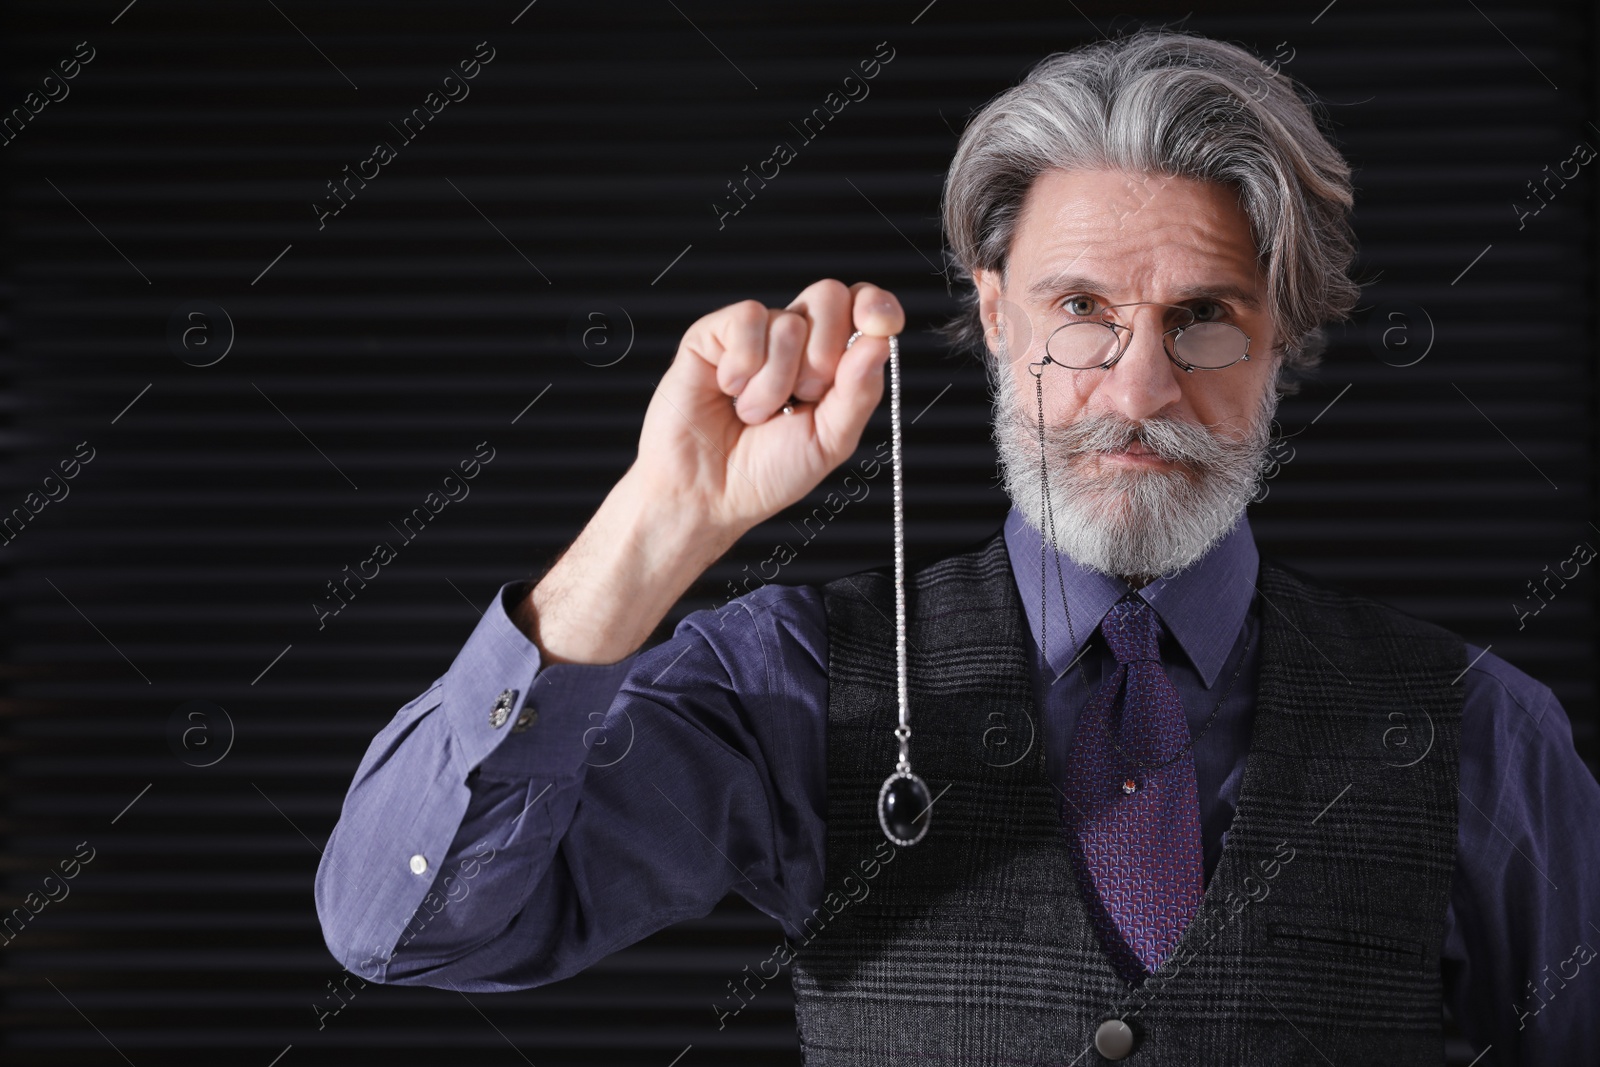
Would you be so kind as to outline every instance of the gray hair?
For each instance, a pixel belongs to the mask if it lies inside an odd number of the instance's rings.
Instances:
[[[1122,38],[1099,41],[1045,58],[1018,84],[993,99],[967,124],[943,188],[943,219],[949,255],[969,280],[977,269],[1005,271],[1017,220],[1031,183],[1048,168],[1116,169],[1223,183],[1237,192],[1266,274],[1269,308],[1283,348],[1279,388],[1292,393],[1295,378],[1315,368],[1327,343],[1321,324],[1346,318],[1360,296],[1360,286],[1346,275],[1357,248],[1348,215],[1354,203],[1349,166],[1318,125],[1322,110],[1309,90],[1238,46],[1182,31],[1143,29]],[[963,313],[943,329],[949,340],[989,357],[975,289],[965,295]]]

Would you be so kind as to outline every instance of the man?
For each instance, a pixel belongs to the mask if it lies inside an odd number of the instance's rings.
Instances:
[[[1441,1007],[1452,1009],[1483,1063],[1600,1063],[1600,964],[1599,787],[1574,752],[1565,714],[1548,689],[1461,638],[1370,601],[1332,591],[1259,557],[1243,510],[1258,482],[1278,392],[1317,361],[1319,327],[1353,308],[1350,173],[1286,78],[1236,47],[1186,34],[1144,32],[1052,57],[973,118],[946,181],[945,228],[973,291],[959,334],[986,347],[996,400],[996,440],[1013,509],[995,537],[907,574],[911,760],[933,794],[926,837],[907,848],[886,841],[875,803],[897,756],[892,582],[883,569],[812,586],[770,585],[684,620],[668,643],[637,651],[679,596],[746,531],[803,497],[852,454],[882,393],[889,338],[905,325],[898,301],[875,285],[816,282],[784,310],[745,301],[691,326],[647,411],[637,460],[542,581],[507,584],[447,673],[380,732],[361,763],[317,877],[317,904],[330,950],[367,979],[488,991],[524,988],[562,978],[672,922],[705,914],[731,889],[783,923],[787,938],[771,959],[730,978],[718,1025],[790,965],[808,1063],[1415,1063],[1441,1060]]]

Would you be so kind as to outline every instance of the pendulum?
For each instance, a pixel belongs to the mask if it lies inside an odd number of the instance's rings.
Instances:
[[[894,772],[883,782],[878,799],[879,823],[889,841],[900,846],[913,845],[922,839],[930,826],[932,801],[927,785],[912,771],[909,754],[910,727],[909,722],[904,584],[903,486],[900,411],[900,372],[898,336],[890,336],[889,341],[890,398],[893,486],[893,529],[894,541],[896,661],[898,724],[894,732],[898,745],[898,758]]]
[[[894,733],[898,743],[898,759],[894,771],[884,782],[880,790],[877,805],[879,823],[887,838],[898,846],[912,846],[924,837],[930,825],[933,799],[925,783],[912,770],[909,753],[910,728],[908,699],[904,578],[903,491],[900,405],[900,370],[898,336],[889,336],[889,348],[891,437],[892,441],[895,620],[898,723]],[[792,414],[798,401],[792,398],[782,408],[784,414]],[[848,338],[845,347],[849,347],[863,334],[857,330]]]
[[[908,699],[904,578],[903,492],[900,408],[900,370],[898,336],[889,336],[890,404],[892,450],[895,617],[898,724],[894,732],[898,745],[898,759],[894,771],[884,782],[880,790],[877,807],[880,825],[889,841],[900,846],[913,845],[922,839],[930,826],[932,799],[926,784],[912,771],[909,753],[910,728]],[[848,341],[846,347],[861,335],[858,330]]]

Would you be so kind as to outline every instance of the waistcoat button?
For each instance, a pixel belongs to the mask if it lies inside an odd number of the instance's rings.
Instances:
[[[1122,1060],[1130,1055],[1134,1046],[1134,1032],[1128,1024],[1119,1019],[1108,1019],[1101,1023],[1095,1033],[1094,1042],[1096,1050],[1108,1060]]]

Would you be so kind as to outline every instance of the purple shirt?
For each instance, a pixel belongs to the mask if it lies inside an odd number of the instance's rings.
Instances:
[[[683,619],[671,639],[611,665],[541,664],[538,650],[506,616],[527,585],[507,583],[447,672],[379,732],[359,766],[316,878],[316,903],[326,942],[342,965],[371,980],[485,991],[523,989],[566,977],[672,923],[705,915],[732,890],[802,938],[801,920],[822,902],[826,829],[827,621],[818,587],[772,585]],[[1550,690],[1499,658],[1468,645],[1461,727],[1459,833],[1442,966],[1447,1002],[1485,1064],[1600,1063],[1600,910],[1600,786],[1575,753],[1567,717]],[[1162,621],[1162,657],[1194,733],[1206,877],[1215,869],[1238,798],[1251,731],[1258,657],[1257,551],[1248,521],[1243,521],[1187,571],[1138,591]],[[1013,508],[1003,529],[1032,636],[1031,670],[1037,706],[1046,723],[1048,773],[1059,788],[1073,725],[1111,657],[1093,636],[1102,616],[1129,587],[1060,558],[1071,627],[1051,559],[1044,575],[1048,667],[1040,654],[1040,537]]]

